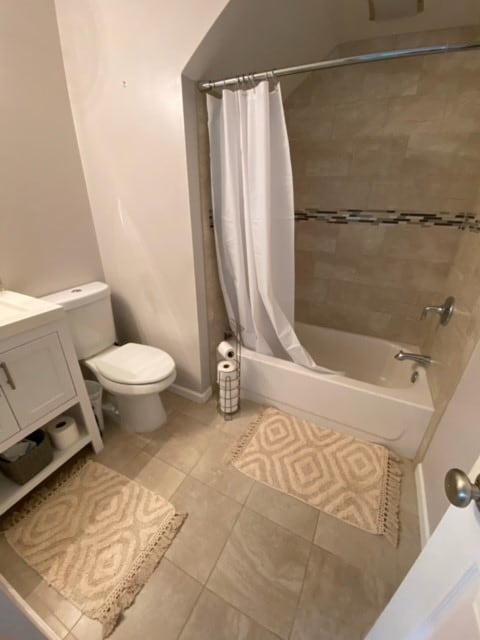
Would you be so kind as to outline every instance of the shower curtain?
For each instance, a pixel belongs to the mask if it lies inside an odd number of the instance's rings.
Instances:
[[[297,364],[327,372],[331,370],[319,367],[300,343],[293,328],[294,308],[294,221],[293,188],[289,148],[279,83],[271,90],[267,81],[245,90],[224,90],[221,98],[207,95],[212,182],[214,228],[220,279],[229,319],[241,324],[244,346],[260,353],[290,359]]]

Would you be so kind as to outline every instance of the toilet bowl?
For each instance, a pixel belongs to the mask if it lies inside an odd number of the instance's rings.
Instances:
[[[155,347],[133,343],[129,343],[119,346],[115,344],[115,332],[108,284],[97,282],[93,282],[68,290],[48,295],[43,298],[62,306],[66,312],[78,358],[94,375],[103,388],[111,394],[118,410],[121,425],[129,431],[138,433],[153,431],[162,425],[166,419],[166,413],[159,394],[173,383],[176,376],[175,363],[171,356],[164,351]]]
[[[89,359],[84,360],[84,364],[92,371],[103,388],[114,396],[122,425],[128,430],[134,432],[146,432],[154,430],[163,424],[166,419],[166,414],[159,394],[173,383],[176,377],[175,363],[167,353],[157,348],[133,343],[128,343],[122,346],[114,346]]]

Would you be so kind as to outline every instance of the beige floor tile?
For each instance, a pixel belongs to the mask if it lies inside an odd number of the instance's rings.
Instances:
[[[398,571],[398,550],[383,536],[375,535],[357,528],[325,513],[320,512],[314,538],[314,544],[351,564],[361,570],[369,571],[380,576],[385,580],[396,587]]]
[[[112,420],[107,420],[105,423],[105,428],[103,434],[103,438],[105,445],[109,444],[114,446],[121,445],[123,449],[136,449],[141,450],[145,444],[144,435],[131,433]]]
[[[26,598],[26,601],[58,637],[62,639],[66,637],[69,631],[69,630],[52,612],[47,606],[42,598],[41,598],[33,592]]]
[[[79,620],[82,615],[82,613],[76,606],[66,599],[54,589],[48,586],[46,582],[42,581],[33,591],[31,595],[41,600],[45,605],[67,629],[71,629]]]
[[[188,400],[179,395],[169,391],[165,391],[161,393],[161,397],[167,416],[171,416],[175,411],[181,411],[182,407],[188,404],[189,402]]]
[[[207,589],[205,589],[202,593],[188,622],[179,640],[214,640],[218,639],[233,640],[275,640],[279,637],[262,627]]]
[[[216,426],[226,434],[235,438],[239,438],[244,434],[263,408],[262,406],[258,404],[242,398],[239,412],[233,416],[231,420],[226,420],[220,415],[216,422]]]
[[[136,436],[122,432],[122,433],[104,438],[104,450],[94,457],[95,461],[105,465],[114,470],[127,475],[129,474],[125,471],[129,469],[132,461],[145,446],[146,442]],[[118,432],[122,429],[117,425],[113,425]]]
[[[182,413],[175,413],[162,428],[150,434],[144,451],[156,456],[185,473],[189,473],[209,446],[210,440],[216,429]]]
[[[133,460],[133,464],[140,469],[135,476],[136,480],[148,489],[159,494],[164,498],[168,500],[186,477],[184,473],[166,463],[160,459],[149,455],[144,452],[140,452]]]
[[[202,583],[206,581],[226,542],[242,506],[236,502],[191,477],[187,477],[171,499],[177,510],[188,513],[187,519],[167,552],[166,557],[193,577]]]
[[[17,555],[7,542],[4,535],[0,535],[0,572],[3,576],[23,598],[27,597],[42,581],[41,576],[30,567],[27,563],[23,561],[21,557]]]
[[[406,510],[400,513],[401,523],[401,531],[399,544],[396,557],[397,562],[396,585],[400,583],[408,572],[410,568],[417,558],[421,550],[419,527],[418,518],[416,514],[412,514]],[[383,575],[381,572],[379,575]]]
[[[71,632],[77,640],[103,640],[103,631],[100,622],[91,619],[84,615],[83,615],[72,629]]]
[[[209,447],[192,470],[190,475],[220,492],[243,504],[247,498],[251,488],[254,484],[254,480],[237,470],[228,460],[230,454],[237,440],[218,430],[214,435]]]
[[[210,424],[216,420],[219,416],[217,408],[217,398],[214,394],[207,402],[202,404],[193,402],[188,402],[183,405],[181,411],[186,415],[206,424]]]
[[[244,508],[225,547],[208,583],[210,589],[262,625],[283,638],[287,638],[293,621],[297,601],[301,588],[309,553],[310,544],[252,511]]]
[[[347,563],[334,555],[314,546],[310,558],[303,588],[290,640],[363,640],[366,633],[386,604],[390,595],[388,588],[380,579]]]
[[[104,465],[115,471],[134,480],[145,464],[146,458],[151,459],[151,456],[144,454],[140,458],[141,451],[135,448],[131,450],[124,449],[122,445],[111,446],[107,443],[102,453],[93,458],[94,461]]]
[[[157,569],[137,597],[134,605],[125,611],[123,620],[119,624],[111,636],[111,640],[131,640],[135,639],[148,640],[176,640],[190,614],[201,591],[201,585],[196,581],[164,558]]]
[[[311,542],[315,532],[319,511],[314,508],[286,494],[260,483],[256,482],[253,487],[247,499],[246,506],[281,526],[302,537]]]

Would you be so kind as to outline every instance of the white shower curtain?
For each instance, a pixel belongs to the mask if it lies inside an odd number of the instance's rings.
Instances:
[[[260,353],[289,359],[303,366],[331,372],[318,366],[300,343],[293,328],[294,308],[294,222],[293,187],[289,147],[279,84],[271,91],[268,82],[262,82],[252,89],[231,91],[225,89],[221,98],[207,95],[210,144],[214,224],[220,279],[229,318],[241,324],[244,345]]]

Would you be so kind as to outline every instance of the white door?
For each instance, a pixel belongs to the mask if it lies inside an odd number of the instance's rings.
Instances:
[[[75,391],[65,357],[57,334],[53,333],[22,345],[0,353],[0,385],[15,416],[21,428],[26,427],[55,409],[65,402],[74,397]]]
[[[397,591],[366,637],[366,640],[462,640],[480,640],[480,512],[473,501],[464,509],[450,506]],[[480,457],[470,472],[470,480],[474,480],[480,472]]]
[[[8,438],[19,430],[19,427],[11,410],[0,387],[0,443]],[[0,448],[1,451],[1,445]]]

